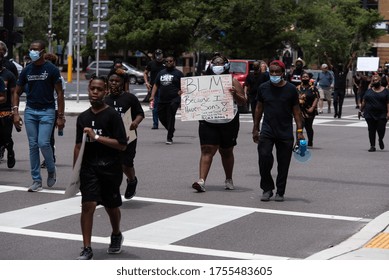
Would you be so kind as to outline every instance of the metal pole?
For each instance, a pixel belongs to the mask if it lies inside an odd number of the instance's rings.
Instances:
[[[81,11],[81,5],[79,0],[77,10],[78,11],[77,20],[77,66],[76,64],[77,70],[77,82],[76,89],[77,103],[79,102],[79,98],[80,80],[80,74],[79,67],[80,61],[79,63],[80,57],[80,39],[81,33],[80,29],[81,25],[80,21],[81,17],[80,13]]]
[[[97,24],[98,22],[97,31],[97,41],[96,48],[97,46],[96,55],[96,74],[98,77],[99,73],[99,63],[100,45],[100,30],[101,6],[101,0],[99,0],[98,3]]]
[[[50,0],[49,9],[49,17],[48,34],[48,38],[49,44],[48,49],[49,53],[52,53],[52,0]]]
[[[68,64],[68,82],[71,83],[72,83],[72,75],[73,61],[72,57],[73,53],[73,0],[70,0],[70,8],[69,27],[69,32],[68,51],[68,58],[67,56]]]

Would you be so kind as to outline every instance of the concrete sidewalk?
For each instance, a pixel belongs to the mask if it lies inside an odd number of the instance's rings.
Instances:
[[[341,243],[333,247],[314,254],[307,258],[313,260],[389,260],[389,211],[387,211],[370,222],[357,233]],[[90,106],[89,100],[80,100],[78,101],[69,99],[65,101],[65,115],[71,116],[75,116],[89,108]],[[20,112],[24,111],[25,106],[25,102],[21,100],[19,108]],[[148,104],[141,104],[145,112],[149,111]]]

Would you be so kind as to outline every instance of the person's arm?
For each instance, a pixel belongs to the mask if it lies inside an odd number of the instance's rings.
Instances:
[[[135,119],[132,122],[130,126],[130,130],[136,130],[144,118],[144,116],[139,114],[140,115],[137,115]]]
[[[93,139],[93,140],[109,147],[115,149],[122,151],[124,151],[125,150],[127,146],[126,144],[122,144],[116,139],[111,138],[104,136],[97,135],[92,128],[86,127],[84,129],[84,133],[87,133],[89,137],[89,139]]]
[[[231,93],[236,103],[240,105],[243,105],[247,103],[247,98],[245,93],[244,92],[243,88],[239,82],[239,81],[234,78],[233,77],[232,83],[232,87],[230,90]]]
[[[253,141],[256,143],[258,143],[259,139],[260,127],[260,123],[262,118],[263,112],[263,103],[259,101],[258,101],[255,109],[254,120],[254,122],[252,132]]]
[[[152,101],[154,100],[156,93],[158,89],[158,88],[157,84],[154,84],[152,88],[152,92],[150,97],[149,100]]]
[[[55,89],[57,93],[58,114],[57,122],[56,124],[58,128],[58,130],[62,130],[65,126],[64,103],[64,94],[62,82],[59,82],[55,84]]]
[[[297,140],[303,140],[305,139],[303,133],[303,129],[301,112],[299,104],[298,103],[293,106],[293,115],[295,120],[296,126],[297,136]]]
[[[12,98],[12,105],[13,119],[14,125],[17,130],[20,130],[21,128],[21,116],[20,118],[18,107],[19,109],[20,96],[22,92],[23,88],[21,86],[17,85],[13,93]]]
[[[143,74],[145,83],[146,86],[148,91],[152,90],[151,89],[151,84],[149,82],[149,71],[146,69],[145,69]]]

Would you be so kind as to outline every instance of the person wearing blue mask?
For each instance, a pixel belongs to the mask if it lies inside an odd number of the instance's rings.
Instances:
[[[261,178],[260,182],[260,186],[263,191],[261,201],[269,201],[273,194],[273,190],[277,187],[275,201],[281,202],[284,201],[284,196],[293,147],[294,142],[293,123],[293,117],[295,121],[297,129],[297,141],[304,139],[301,113],[299,103],[299,96],[296,87],[292,84],[284,79],[285,73],[285,66],[283,61],[275,60],[270,63],[269,69],[270,77],[270,81],[263,83],[258,89],[253,129],[253,141],[257,143],[259,170]],[[275,184],[272,177],[271,172],[274,163],[273,150],[275,145],[278,166],[277,169],[278,172]],[[261,130],[260,125],[263,115],[263,120]]]
[[[21,129],[21,119],[18,109],[20,97],[24,90],[26,93],[26,107],[24,113],[24,119],[29,145],[31,174],[33,182],[28,189],[29,192],[34,192],[42,190],[42,178],[40,170],[40,150],[43,155],[48,173],[47,182],[47,187],[53,187],[56,182],[56,169],[53,155],[53,151],[50,144],[51,133],[55,124],[62,131],[65,125],[64,110],[64,94],[60,72],[56,66],[44,58],[45,50],[45,41],[37,40],[30,44],[29,56],[32,62],[23,69],[19,77],[13,96],[13,121],[16,129]],[[55,104],[54,89],[57,93],[58,116],[55,122]]]

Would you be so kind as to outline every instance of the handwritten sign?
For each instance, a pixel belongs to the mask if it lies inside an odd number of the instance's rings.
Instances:
[[[133,141],[137,138],[135,131],[136,130],[130,130],[130,128],[132,121],[131,108],[129,108],[123,116],[124,117],[122,117],[126,132],[127,138],[127,143],[129,143]]]
[[[358,57],[357,60],[357,71],[373,71],[373,72],[378,70],[379,62],[379,57]]]
[[[181,111],[182,121],[207,120],[230,119],[234,119],[233,104],[233,98],[229,90],[232,86],[232,76],[227,74],[225,75],[196,76],[181,78],[181,89],[182,93],[181,98]]]

